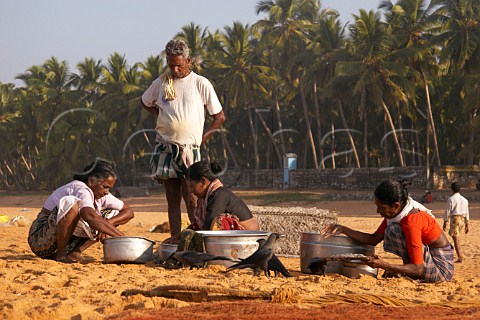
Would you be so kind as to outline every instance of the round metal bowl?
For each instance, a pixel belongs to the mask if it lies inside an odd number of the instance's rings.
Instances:
[[[340,235],[336,235],[326,238],[323,237],[320,233],[314,232],[304,232],[301,234],[300,249],[300,265],[302,273],[312,273],[308,268],[310,261],[314,258],[327,257],[342,254],[364,254],[370,256],[374,254],[375,252],[374,246],[362,244],[346,236]],[[344,265],[342,261],[329,261],[325,268],[325,273],[334,273],[343,274],[343,267]]]
[[[153,259],[153,248],[155,241],[140,237],[130,237],[125,236],[119,237],[108,238],[103,241],[104,263],[145,263],[148,261]]]
[[[172,254],[176,252],[178,246],[177,244],[161,243],[158,248],[158,258],[161,260],[165,260]]]
[[[217,255],[227,257],[236,260],[246,258],[255,252],[258,248],[258,244],[257,240],[262,239],[267,239],[270,233],[265,231],[247,230],[221,230],[217,231],[196,231],[203,236],[206,252],[213,255]],[[213,264],[222,265],[228,267],[234,264],[236,262],[230,261],[217,260],[209,262],[209,264]]]

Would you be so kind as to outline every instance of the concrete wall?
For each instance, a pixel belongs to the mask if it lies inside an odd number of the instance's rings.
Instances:
[[[363,189],[373,189],[382,181],[386,179],[408,179],[412,181],[413,187],[423,188],[427,185],[425,167],[391,167],[387,168],[366,168],[352,169],[346,168],[315,170],[316,169],[301,170],[301,169],[289,171],[289,181],[288,186],[284,184],[284,170],[259,170],[227,171],[221,178],[224,184],[230,187],[242,189],[257,188],[282,189],[307,189],[311,188],[320,189],[354,190]],[[432,169],[431,174],[432,189],[448,189],[452,181],[457,181],[461,184],[463,188],[475,188],[476,183],[480,177],[480,166],[444,166]]]
[[[474,166],[446,166],[438,167],[433,173],[432,177],[433,181],[433,185],[438,189],[449,189],[452,182],[456,181],[464,188],[470,187],[475,188],[477,182],[480,178],[480,166],[476,165]]]

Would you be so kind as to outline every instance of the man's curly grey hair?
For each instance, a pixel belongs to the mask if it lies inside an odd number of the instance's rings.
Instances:
[[[165,47],[165,53],[166,55],[175,56],[182,55],[185,59],[190,57],[190,50],[187,45],[183,40],[178,39],[174,39],[169,41]]]

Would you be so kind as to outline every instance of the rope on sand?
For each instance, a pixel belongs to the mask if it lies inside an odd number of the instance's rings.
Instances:
[[[285,286],[281,288],[276,288],[272,291],[259,291],[236,289],[214,286],[176,285],[167,285],[158,287],[148,291],[136,290],[128,290],[123,292],[122,296],[131,296],[139,294],[149,297],[161,297],[180,300],[188,302],[221,301],[244,299],[247,300],[268,300],[272,303],[283,304],[294,304],[299,303],[312,306],[339,304],[352,304],[357,303],[370,304],[382,306],[395,306],[399,307],[418,306],[417,302],[392,297],[373,294],[330,294],[316,297],[304,296],[300,295],[293,289]],[[472,302],[457,302],[427,303],[421,305],[436,306],[450,308],[457,308],[480,307],[480,302],[474,301]]]
[[[371,294],[331,294],[323,296],[314,298],[304,298],[300,300],[304,303],[321,304],[338,304],[342,303],[346,304],[351,303],[363,303],[386,306],[408,306],[413,304],[405,300],[399,299],[392,297],[383,296]]]
[[[293,289],[289,288],[276,288],[271,295],[271,302],[274,303],[284,304],[287,303],[297,303],[298,301],[298,296],[296,292]]]
[[[206,301],[220,301],[232,299],[268,299],[271,297],[271,293],[267,292],[236,289],[224,288],[225,287],[205,286],[179,285],[170,285],[166,286],[161,286],[148,291],[138,290],[129,290],[122,292],[122,296],[129,296],[139,294],[149,297],[158,297],[171,298],[180,300],[193,302]]]

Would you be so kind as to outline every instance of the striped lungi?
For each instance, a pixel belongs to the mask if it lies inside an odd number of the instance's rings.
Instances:
[[[441,248],[431,248],[427,245],[423,245],[423,250],[424,268],[421,279],[427,282],[435,283],[445,281],[449,281],[453,278],[454,270],[454,251],[453,247],[450,243],[448,246]],[[410,263],[410,258],[408,254],[405,235],[399,223],[395,223],[393,222],[388,225],[385,231],[384,238],[384,250],[399,256],[403,259],[404,264]]]
[[[153,177],[158,181],[173,178],[181,178],[184,174],[190,165],[201,160],[200,147],[197,145],[182,145],[157,139],[153,154],[152,155],[150,161],[150,167]]]
[[[57,217],[59,211],[57,207],[52,210],[50,214],[41,211],[33,222],[29,230],[28,243],[33,253],[38,256],[45,259],[55,259],[55,254],[57,250]],[[86,242],[90,238],[72,235],[68,243],[66,250],[67,254],[69,254]],[[112,215],[113,212],[118,212],[117,210],[107,209],[101,210],[102,217],[107,218]],[[96,235],[99,232],[91,228],[91,233]]]

